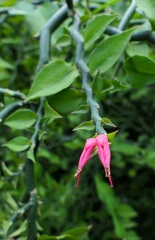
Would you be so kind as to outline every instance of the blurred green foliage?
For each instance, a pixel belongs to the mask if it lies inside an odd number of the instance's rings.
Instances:
[[[105,123],[105,128],[108,133],[119,130],[111,145],[112,156],[111,169],[114,185],[114,189],[110,188],[104,176],[104,171],[97,157],[93,157],[82,173],[81,182],[78,188],[75,188],[75,181],[72,177],[76,169],[78,160],[86,139],[94,135],[94,129],[90,121],[90,112],[87,107],[85,94],[81,90],[80,78],[73,82],[72,86],[53,95],[48,97],[48,101],[44,102],[45,115],[42,121],[42,128],[39,133],[41,142],[37,155],[35,166],[35,180],[39,198],[39,204],[37,228],[39,233],[37,239],[44,240],[56,239],[85,240],[112,240],[116,239],[133,240],[143,239],[151,240],[155,238],[154,219],[155,208],[154,204],[155,194],[154,185],[155,153],[154,149],[155,141],[154,131],[155,127],[154,118],[155,106],[154,63],[154,45],[147,42],[141,41],[129,43],[124,55],[125,61],[116,78],[112,79],[117,65],[108,68],[104,75],[100,69],[92,77],[92,87],[95,93],[95,97],[100,103],[101,116],[105,119],[110,119],[118,128],[114,128]],[[34,4],[30,1],[4,0],[0,2],[0,23],[1,27],[0,56],[0,87],[20,91],[24,94],[28,94],[34,77],[39,55],[39,46],[38,35],[46,21],[58,10],[59,4],[65,1],[44,1],[39,4]],[[1,175],[0,180],[0,237],[3,238],[8,229],[16,239],[21,240],[27,239],[27,226],[26,217],[24,213],[13,226],[10,219],[18,209],[22,207],[21,199],[25,189],[25,176],[22,170],[26,157],[25,152],[19,152],[11,151],[5,147],[13,137],[17,150],[23,150],[30,146],[29,140],[34,129],[33,124],[36,119],[37,100],[32,103],[28,102],[22,109],[15,112],[6,119],[0,130],[0,143],[1,147],[0,156]],[[82,23],[80,31],[85,33],[85,27],[90,18],[89,25],[97,12],[97,8],[120,15],[113,21],[113,26],[117,26],[131,1],[86,1],[80,1],[80,10]],[[71,38],[69,28],[72,23],[72,19],[68,19],[52,34],[51,45],[51,60],[62,59],[70,63],[75,60],[75,45]],[[144,25],[149,25],[149,31],[153,22],[149,23],[149,19],[137,11],[131,20],[146,20]],[[1,108],[15,102],[15,100],[5,95],[0,95]],[[76,127],[85,122],[89,123],[84,130],[73,131]],[[14,122],[16,117],[22,122],[25,113],[25,126],[18,127],[18,121]],[[97,38],[96,43],[106,40],[107,36],[99,34]],[[21,149],[17,137],[25,141],[27,145],[22,144],[25,148]],[[94,13],[88,10],[89,2],[95,7]],[[85,51],[84,57],[87,62],[89,53]],[[10,6],[8,13],[4,11]],[[90,42],[91,48],[96,47]],[[150,11],[148,6],[146,13]],[[29,118],[27,116],[30,107]],[[147,3],[153,4],[151,0]]]

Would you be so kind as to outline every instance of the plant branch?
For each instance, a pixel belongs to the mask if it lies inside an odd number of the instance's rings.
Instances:
[[[74,13],[73,22],[73,28],[71,32],[71,34],[76,44],[77,44],[76,49],[76,64],[80,71],[82,75],[82,87],[87,97],[87,101],[89,106],[91,110],[91,119],[95,122],[96,128],[96,130],[99,134],[106,133],[101,124],[101,118],[99,114],[99,106],[95,99],[94,98],[92,90],[89,83],[90,79],[90,76],[89,69],[85,63],[83,59],[83,51],[84,41],[82,35],[81,35],[79,30],[80,24],[80,19],[77,13]]]
[[[132,34],[130,41],[146,41],[152,44],[155,44],[155,34],[149,31],[138,31],[140,32],[136,32]],[[121,33],[122,31],[115,27],[109,26],[108,26],[105,32],[108,35],[113,35]]]
[[[41,32],[40,37],[40,54],[39,61],[36,72],[37,73],[40,71],[43,65],[49,62],[50,58],[50,47],[51,33],[55,31],[59,26],[67,17],[68,9],[66,4],[60,8],[48,21],[44,26]]]
[[[67,4],[69,10],[73,11],[74,7],[73,2],[73,0],[66,0],[66,4]]]
[[[27,216],[28,222],[28,236],[27,240],[35,240],[37,231],[36,227],[37,209],[38,208],[37,191],[35,185],[35,180],[34,163],[32,160],[27,157],[27,159],[25,165],[26,186],[26,191],[22,199],[22,202],[24,202],[28,201],[32,203],[29,211]],[[38,134],[38,132],[41,127],[41,120],[43,116],[43,102],[44,98],[41,98],[39,107],[37,113],[38,117],[37,121],[35,125],[35,130],[31,138],[32,145],[32,149],[34,156],[35,158],[36,156],[39,145]]]
[[[0,112],[0,122],[2,122],[9,114],[10,116],[10,113],[14,112],[14,111],[22,106],[23,106],[24,102],[20,101],[13,103],[9,105],[4,109]]]
[[[136,7],[136,2],[137,1],[133,0],[132,1],[131,3],[119,24],[118,29],[123,31],[128,25],[133,14],[134,14]],[[122,54],[117,63],[114,72],[112,79],[115,79],[119,72],[122,66],[124,58],[124,54]]]
[[[20,168],[18,172],[11,172],[7,167],[5,164],[6,163],[2,161],[1,166],[2,164],[2,169],[5,173],[6,171],[7,176],[8,175],[10,176],[4,177],[5,181],[11,182],[15,177],[17,177],[21,176],[21,175],[24,171],[25,165],[23,164]]]
[[[28,236],[27,240],[32,240],[36,239],[36,235],[37,231],[36,227],[37,209],[38,205],[37,196],[37,192],[35,186],[34,162],[31,159],[27,158],[25,166],[26,184],[26,191],[23,197],[22,202],[26,202],[29,198],[29,201],[33,203],[28,213]],[[50,45],[51,35],[54,30],[57,29],[60,24],[66,19],[67,15],[67,5],[65,5],[59,9],[50,19],[44,26],[41,32],[40,37],[40,55],[38,65],[36,70],[36,74],[41,70],[45,63],[46,64],[50,59]],[[31,138],[32,146],[32,150],[34,154],[34,158],[36,156],[39,144],[38,133],[41,127],[41,120],[43,116],[43,102],[45,98],[44,97],[40,99],[40,102],[37,113],[38,117],[37,121],[35,125],[35,130]]]
[[[19,99],[24,100],[26,96],[18,91],[14,91],[9,89],[1,88],[0,89],[0,93],[1,95],[5,95],[11,97],[13,97]]]
[[[118,29],[123,30],[127,27],[130,21],[130,20],[134,13],[136,8],[136,2],[137,1],[133,0],[132,1],[129,7],[123,17],[118,27]]]
[[[9,222],[13,222],[12,223],[16,222],[16,220],[20,217],[29,209],[30,209],[30,208],[32,204],[33,203],[29,202],[15,212],[13,216],[10,218]]]

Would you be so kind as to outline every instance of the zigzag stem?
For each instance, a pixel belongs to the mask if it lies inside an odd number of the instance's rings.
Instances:
[[[36,235],[37,231],[36,227],[37,209],[38,205],[37,196],[37,192],[35,188],[35,184],[34,179],[35,179],[34,170],[34,164],[32,160],[28,158],[27,157],[26,166],[25,164],[26,185],[26,192],[24,196],[23,197],[22,201],[25,202],[29,199],[33,204],[31,206],[28,215],[28,228],[29,226],[28,236],[27,240],[32,240],[36,239]],[[40,37],[40,55],[38,65],[36,70],[36,74],[41,70],[45,63],[46,64],[50,59],[50,41],[52,32],[59,27],[60,24],[66,19],[67,15],[67,5],[65,5],[59,9],[49,20],[44,26],[41,32]],[[39,144],[38,133],[39,128],[40,130],[41,124],[41,120],[43,116],[43,102],[45,98],[43,96],[40,100],[40,102],[37,113],[38,117],[37,121],[35,125],[35,130],[31,138],[32,145],[32,149],[34,152],[34,156],[36,156]]]
[[[1,95],[5,95],[11,97],[12,97],[23,100],[25,99],[25,95],[17,91],[12,90],[3,88],[0,88],[0,93]]]
[[[17,101],[19,102],[12,103],[9,105],[4,109],[0,112],[0,122],[2,122],[6,117],[10,115],[10,113],[14,112],[14,111],[22,106],[23,106],[24,102],[22,101]]]
[[[101,121],[102,118],[100,117],[99,112],[99,106],[95,99],[94,98],[93,94],[92,89],[89,82],[90,82],[90,76],[89,69],[85,63],[83,59],[83,51],[84,41],[82,35],[81,35],[79,30],[80,24],[80,19],[77,13],[75,11],[73,18],[73,28],[71,32],[72,37],[77,45],[76,48],[76,64],[81,73],[82,77],[82,88],[84,91],[87,97],[87,102],[91,110],[91,118],[94,122],[96,126],[96,130],[99,134],[106,133],[106,132],[102,126]]]
[[[118,29],[122,31],[128,26],[129,22],[133,15],[135,11],[136,7],[136,2],[137,1],[133,0],[132,1],[125,14],[124,15],[124,16],[120,22],[119,27],[118,25]],[[122,66],[124,57],[124,54],[122,54],[122,55],[119,59],[116,66],[112,79],[113,79],[114,81],[117,76]]]

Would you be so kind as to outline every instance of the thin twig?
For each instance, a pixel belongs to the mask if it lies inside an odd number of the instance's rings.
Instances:
[[[23,101],[20,101],[13,103],[9,105],[4,109],[0,112],[0,122],[1,122],[9,115],[17,109],[21,107],[22,105],[23,107],[24,102]]]
[[[138,31],[140,32],[136,32],[132,34],[130,41],[146,41],[152,44],[155,44],[155,34],[149,31]],[[112,35],[118,34],[122,32],[122,31],[117,28],[116,27],[108,26],[105,32],[106,34],[111,36]]]
[[[137,1],[133,0],[132,1],[129,7],[125,13],[118,27],[118,29],[123,30],[128,26],[129,22],[133,15],[135,11],[136,7],[136,2]]]
[[[0,88],[0,93],[1,95],[5,95],[11,97],[12,97],[23,100],[27,97],[26,96],[18,91],[10,90],[11,89]]]
[[[135,11],[136,7],[136,2],[137,1],[133,0],[132,1],[131,3],[119,24],[118,29],[122,31],[128,26],[129,22],[133,15]],[[115,80],[122,66],[124,58],[124,54],[122,54],[117,63],[116,66],[112,79]]]

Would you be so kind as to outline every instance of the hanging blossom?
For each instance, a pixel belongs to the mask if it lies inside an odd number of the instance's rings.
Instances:
[[[110,157],[111,159],[110,146],[109,148],[110,143],[108,141],[107,135],[103,134],[101,134],[96,137],[97,138],[90,138],[86,140],[86,143],[80,157],[78,165],[78,168],[74,176],[75,177],[77,177],[77,180],[76,187],[78,187],[80,180],[81,172],[84,167],[90,159],[92,156],[95,150],[97,149],[97,152],[101,162],[105,170],[105,176],[108,177],[110,184],[111,187],[113,187],[113,185],[110,170]]]

